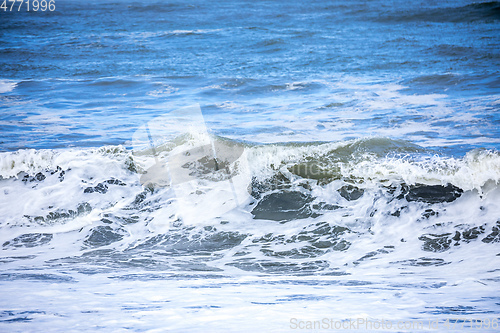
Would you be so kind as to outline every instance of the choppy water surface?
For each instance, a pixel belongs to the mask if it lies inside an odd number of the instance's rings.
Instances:
[[[303,3],[225,1],[216,3],[192,2],[120,1],[93,2],[59,1],[55,13],[0,12],[0,286],[0,326],[6,332],[47,331],[289,331],[299,322],[330,320],[347,322],[358,319],[425,322],[424,330],[436,331],[428,322],[464,319],[490,321],[490,330],[500,311],[500,185],[500,119],[499,42],[500,2],[466,2],[318,1]],[[197,112],[178,120],[179,110],[192,105]]]

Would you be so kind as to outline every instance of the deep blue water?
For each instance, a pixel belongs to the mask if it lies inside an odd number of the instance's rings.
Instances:
[[[287,129],[287,125],[274,123],[283,113],[291,113],[298,119],[313,113],[319,120],[351,121],[354,125],[348,133],[338,128],[317,138],[305,124],[302,138],[286,135],[281,141],[296,140],[302,141],[333,140],[377,135],[401,138],[442,148],[452,146],[451,152],[461,154],[474,147],[498,148],[499,128],[498,95],[500,91],[500,3],[465,1],[314,1],[305,3],[272,1],[165,2],[161,1],[57,1],[55,12],[0,12],[0,79],[15,84],[15,89],[0,94],[1,120],[0,149],[5,151],[26,148],[55,148],[127,143],[138,126],[158,115],[179,107],[198,103],[215,133],[252,141],[263,141],[247,131],[236,131],[237,124],[248,120],[242,114],[251,114],[262,121],[261,129],[272,133],[264,141],[268,142]],[[415,130],[391,131],[389,136],[384,130],[404,127],[410,122],[432,127],[423,134]],[[367,113],[369,125],[345,113]],[[409,102],[399,96],[425,95],[417,101]],[[377,104],[391,103],[378,111],[367,100]],[[210,114],[227,115],[222,121]],[[440,94],[435,98],[425,98],[430,94]],[[436,98],[442,102],[436,109]],[[389,90],[388,85],[400,85]],[[450,112],[441,113],[446,106]]]

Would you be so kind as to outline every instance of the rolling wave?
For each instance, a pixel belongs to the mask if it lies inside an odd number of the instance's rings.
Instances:
[[[231,268],[274,274],[309,274],[313,272],[328,274],[347,274],[341,265],[357,265],[364,261],[384,258],[399,265],[441,265],[454,261],[448,254],[461,247],[493,244],[499,241],[500,155],[497,151],[475,150],[460,158],[433,155],[413,143],[385,138],[371,138],[341,142],[255,145],[214,137],[215,142],[223,140],[225,149],[240,149],[228,178],[219,178],[200,172],[188,182],[189,192],[181,192],[175,185],[141,184],[141,177],[148,173],[155,156],[147,152],[138,153],[116,146],[85,150],[27,150],[0,154],[2,248],[14,254],[56,246],[66,246],[68,253],[54,259],[53,264],[93,261],[99,267],[130,265],[130,258],[137,258],[137,265],[183,268],[189,270],[218,271]],[[179,140],[176,146],[156,147],[157,156],[168,156],[179,149],[192,147],[192,142]],[[207,159],[200,158],[197,163],[184,164],[182,168],[214,167]],[[242,168],[242,157],[248,162],[248,168]],[[221,186],[232,177],[231,187]],[[191,202],[182,204],[183,193]]]

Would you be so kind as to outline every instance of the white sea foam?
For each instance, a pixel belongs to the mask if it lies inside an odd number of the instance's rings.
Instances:
[[[0,81],[0,94],[9,92],[13,90],[14,90],[17,85],[17,83],[11,81],[1,80]]]
[[[430,156],[408,143],[381,138],[317,144],[246,145],[245,154],[252,179],[232,179],[236,190],[261,190],[261,198],[244,201],[235,209],[225,209],[234,197],[230,188],[223,189],[218,182],[201,179],[186,197],[196,200],[190,206],[189,219],[178,213],[180,194],[167,187],[148,189],[141,185],[141,164],[154,159],[152,153],[139,156],[121,147],[103,147],[99,149],[27,150],[1,154],[0,215],[4,291],[0,306],[10,312],[8,318],[29,317],[38,322],[41,329],[78,327],[87,330],[97,325],[114,331],[128,324],[148,332],[160,326],[177,332],[190,329],[248,331],[256,329],[289,331],[291,318],[309,320],[363,318],[398,320],[442,320],[448,308],[475,309],[474,315],[485,317],[494,306],[498,285],[496,278],[498,243],[484,241],[497,225],[500,197],[498,152],[475,149],[462,158]],[[287,195],[298,192],[312,197],[311,205],[330,204],[333,208],[317,210],[318,216],[310,215],[282,222],[264,218],[256,219],[252,212],[263,198],[272,194],[283,196],[282,203],[287,204]],[[449,182],[465,191],[453,202],[428,203],[397,198],[402,184],[444,185]],[[293,166],[304,162],[319,164],[334,176],[324,184],[293,173]],[[341,195],[341,188],[353,184],[365,191],[357,200],[348,200]],[[180,140],[177,147],[157,151],[162,156],[192,148],[193,142]],[[14,332],[24,327],[20,320],[9,324]],[[437,235],[442,238],[435,242],[427,240]],[[85,319],[90,312],[94,318],[92,322]],[[406,149],[407,153],[397,155],[398,149]],[[37,304],[27,309],[25,304]],[[279,204],[268,208],[279,209]]]

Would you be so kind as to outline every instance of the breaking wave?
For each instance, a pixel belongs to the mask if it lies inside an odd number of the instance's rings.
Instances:
[[[175,185],[142,184],[141,179],[157,156],[129,151],[120,146],[109,146],[96,149],[42,150],[25,150],[0,154],[2,248],[7,251],[32,253],[36,248],[61,247],[66,249],[53,263],[94,261],[95,268],[130,264],[187,270],[218,271],[234,268],[267,273],[304,274],[319,272],[326,274],[349,274],[343,267],[382,257],[396,265],[443,265],[453,260],[446,254],[461,247],[490,245],[499,241],[500,155],[493,150],[473,150],[461,158],[440,156],[409,142],[384,138],[371,138],[341,142],[313,143],[292,143],[257,145],[232,141],[224,138],[214,138],[215,142],[224,142],[225,149],[240,149],[235,164],[240,163],[226,178],[210,178],[205,171],[185,183],[191,190],[182,192]],[[182,147],[192,150],[192,142],[181,139],[176,147],[156,147],[157,155],[166,156]],[[208,160],[199,159],[197,164],[185,164],[185,168],[208,166]]]

